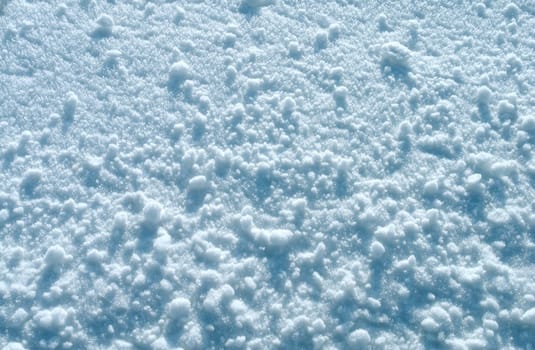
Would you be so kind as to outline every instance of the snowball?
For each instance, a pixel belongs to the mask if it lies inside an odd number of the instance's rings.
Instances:
[[[205,176],[201,175],[199,175],[190,179],[188,183],[188,191],[192,191],[199,192],[206,191],[208,187],[208,182]]]
[[[107,37],[112,35],[114,23],[112,17],[106,14],[101,14],[96,21],[96,26],[92,33],[93,38],[94,37],[101,38]]]
[[[450,316],[446,310],[440,306],[436,305],[429,310],[429,313],[432,318],[441,325],[447,325],[451,323],[451,319]]]
[[[162,207],[158,202],[154,201],[150,201],[150,202],[146,204],[143,210],[143,217],[144,223],[150,226],[155,227],[159,225],[161,218]]]
[[[168,82],[169,87],[173,88],[177,87],[185,81],[191,76],[191,70],[188,64],[184,61],[180,61],[173,64],[170,69],[169,73]]]
[[[242,300],[238,299],[235,299],[230,302],[229,308],[232,313],[236,315],[242,315],[246,314],[248,309],[247,306]]]
[[[298,42],[293,41],[288,44],[288,55],[292,58],[296,59],[300,57],[302,53],[299,45]]]
[[[86,257],[86,261],[91,264],[99,265],[104,260],[106,256],[105,252],[94,249],[90,249]]]
[[[77,95],[73,92],[69,92],[63,106],[63,117],[64,121],[68,122],[72,122],[74,119],[74,117],[78,103],[78,99]]]
[[[509,19],[514,19],[518,18],[520,11],[520,10],[517,5],[513,3],[509,3],[505,8],[503,12],[504,17],[508,18]]]
[[[42,171],[38,169],[31,169],[26,171],[23,175],[22,180],[20,184],[20,189],[23,193],[28,194],[34,193],[33,192],[40,182],[42,177]]]
[[[293,98],[289,97],[285,97],[281,102],[280,107],[282,113],[285,114],[290,114],[295,110],[296,106],[295,100]]]
[[[17,342],[9,342],[4,348],[4,350],[26,350],[26,349],[21,343]]]
[[[513,120],[516,119],[517,113],[516,108],[513,104],[508,101],[504,100],[503,100],[498,103],[498,116],[502,121],[505,120],[509,119]]]
[[[476,173],[468,176],[465,181],[465,188],[467,192],[474,194],[480,194],[483,192],[484,188],[482,184],[481,183],[482,175],[478,173]]]
[[[439,195],[439,184],[437,180],[432,180],[427,182],[426,182],[423,189],[423,195],[427,197],[431,197]]]
[[[241,6],[243,7],[254,8],[258,8],[267,6],[271,5],[275,3],[275,0],[242,0],[241,2]]]
[[[436,332],[440,329],[440,325],[432,318],[431,317],[427,317],[421,322],[421,326],[424,331],[429,332]]]
[[[348,337],[348,341],[349,345],[357,349],[366,349],[370,347],[371,339],[370,335],[369,335],[368,331],[367,331],[363,329],[358,329],[350,333]]]
[[[262,87],[263,82],[261,79],[251,78],[246,81],[246,96],[252,97],[253,96],[257,94]]]
[[[172,243],[172,240],[170,235],[166,233],[162,233],[164,234],[159,235],[154,242],[153,249],[154,247],[154,254],[157,259],[161,261],[161,260],[165,260],[166,257],[169,249]]]
[[[185,18],[185,10],[181,7],[177,7],[175,11],[174,22],[176,24],[177,24]]]
[[[334,41],[339,38],[341,29],[340,30],[340,26],[338,23],[334,23],[330,25],[328,29],[328,36],[329,40]]]
[[[377,18],[377,24],[379,31],[381,31],[382,32],[391,30],[391,28],[389,24],[388,23],[387,18],[385,14],[381,13]]]
[[[328,44],[328,33],[322,30],[320,31],[318,31],[315,36],[314,45],[316,50],[321,50],[326,48]]]
[[[187,298],[179,297],[174,299],[169,303],[168,308],[168,312],[169,318],[175,321],[181,322],[185,322],[189,317],[191,310],[191,303]]]
[[[253,231],[254,237],[256,242],[268,248],[277,249],[286,248],[293,238],[293,234],[291,231],[284,229],[254,229]]]
[[[384,245],[377,241],[375,241],[371,244],[370,249],[370,255],[372,258],[373,259],[377,260],[381,258],[384,254],[386,250],[385,251]]]
[[[106,51],[104,65],[111,67],[115,66],[119,63],[119,59],[122,55],[122,52],[118,50],[113,49],[111,50]]]
[[[253,224],[253,220],[251,216],[249,215],[245,215],[241,217],[240,217],[239,221],[240,229],[244,231],[246,233],[251,233],[252,230],[254,225]]]
[[[409,140],[411,132],[412,132],[412,128],[411,124],[407,121],[406,120],[401,122],[398,128],[397,138],[402,141],[406,141]]]
[[[55,246],[49,247],[47,251],[44,258],[45,265],[48,267],[58,267],[64,264],[64,263],[66,259],[66,254],[64,250],[61,246],[57,245],[53,245]]]
[[[532,135],[535,135],[535,116],[527,116],[523,118],[520,124],[520,129],[521,129]]]
[[[125,232],[127,227],[128,217],[128,213],[124,212],[120,212],[116,214],[115,215],[113,219],[112,230],[115,234],[121,234]]]
[[[393,72],[403,73],[409,70],[409,64],[410,50],[406,47],[398,42],[388,42],[383,45],[381,49],[382,52],[381,57],[381,64],[383,68],[388,67]]]
[[[169,348],[169,346],[165,338],[163,337],[159,337],[151,343],[151,349],[156,350],[168,350]]]
[[[487,215],[487,219],[491,224],[495,226],[499,226],[507,224],[510,220],[511,218],[509,214],[506,210],[500,208],[490,211]]]
[[[486,86],[482,86],[477,90],[476,97],[476,101],[478,105],[488,105],[491,99],[492,94],[491,90],[487,87]]]
[[[48,309],[39,311],[34,315],[33,320],[36,326],[42,329],[49,331],[58,331],[62,330],[65,326],[68,315],[67,311],[60,307],[55,307],[49,311]]]
[[[25,309],[21,308],[18,308],[13,314],[10,318],[10,325],[17,328],[23,325],[24,323],[28,318],[28,313]]]
[[[344,86],[339,86],[334,89],[333,93],[333,97],[337,106],[342,106],[340,107],[346,106],[347,102],[348,89]]]
[[[535,328],[535,307],[524,312],[520,319],[522,323]]]
[[[475,9],[478,16],[483,18],[486,17],[486,7],[484,3],[478,3],[475,5]]]

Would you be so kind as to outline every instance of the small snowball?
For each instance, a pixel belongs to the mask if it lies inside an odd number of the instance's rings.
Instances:
[[[338,88],[337,86],[333,92],[333,97],[337,106],[341,107],[345,107],[347,105],[347,101],[348,89],[344,86],[339,86]]]
[[[468,192],[473,193],[481,193],[484,189],[482,184],[481,183],[482,175],[478,173],[474,173],[476,174],[472,174],[466,178],[465,183],[465,187]]]
[[[74,119],[74,117],[77,107],[79,101],[77,96],[74,92],[71,92],[67,93],[67,98],[63,106],[63,117],[64,121],[68,122],[72,122]]]
[[[391,28],[387,21],[387,18],[385,14],[381,13],[377,18],[377,24],[379,31],[383,32],[391,30]]]
[[[334,23],[330,25],[328,29],[328,37],[330,41],[334,41],[338,39],[341,31],[340,26],[338,23]]]
[[[254,225],[253,224],[253,220],[251,216],[249,215],[245,215],[241,217],[240,217],[239,221],[240,229],[244,231],[246,233],[251,233]]]
[[[410,123],[410,122],[406,121],[401,122],[398,129],[397,138],[402,141],[406,141],[409,140],[410,136],[410,135],[412,132],[412,127]]]
[[[350,333],[348,337],[348,341],[349,345],[357,349],[368,349],[370,346],[371,342],[371,338],[367,330],[362,329],[358,329]]]
[[[104,65],[108,67],[113,67],[118,65],[119,63],[119,59],[122,55],[122,52],[118,50],[113,49],[111,50],[106,51]]]
[[[254,237],[256,242],[267,248],[274,249],[278,249],[287,248],[289,243],[293,240],[293,234],[291,231],[284,229],[257,229],[253,231]]]
[[[512,3],[509,3],[505,8],[503,12],[503,15],[507,18],[511,20],[512,19],[517,19],[519,15],[520,11],[520,10],[516,4]]]
[[[67,311],[60,307],[56,307],[50,310],[47,309],[38,311],[33,318],[36,326],[42,329],[49,331],[58,331],[62,330],[65,326],[68,315]]]
[[[237,36],[233,33],[225,33],[222,39],[223,43],[223,46],[226,48],[234,47],[237,39]]]
[[[172,240],[171,237],[165,230],[161,229],[159,233],[159,235],[154,242],[153,249],[153,253],[156,259],[160,261],[165,261],[168,251],[172,244]],[[164,232],[162,233],[160,235],[160,232]]]
[[[437,180],[432,180],[427,182],[426,182],[423,189],[423,195],[427,197],[431,197],[439,195],[439,188],[440,190],[439,184]]]
[[[512,120],[516,119],[517,113],[516,108],[513,104],[508,101],[504,100],[503,100],[498,103],[498,116],[500,120],[508,120],[506,119]]]
[[[87,253],[86,260],[89,264],[100,265],[106,256],[105,252],[94,249],[92,249]]]
[[[301,55],[302,53],[299,45],[298,42],[293,41],[288,44],[288,54],[291,58],[298,59]]]
[[[168,83],[169,88],[176,88],[188,79],[189,79],[191,75],[191,71],[190,67],[186,62],[182,61],[178,61],[173,64],[172,65],[169,72]]]
[[[206,130],[207,126],[207,119],[205,115],[200,113],[197,113],[194,117],[192,121],[193,123],[192,129],[193,139],[198,140],[202,137]]]
[[[178,297],[171,301],[168,306],[168,314],[171,319],[182,323],[186,321],[189,317],[191,310],[191,302],[187,299],[182,297]]]
[[[61,246],[57,245],[53,245],[55,246],[49,247],[47,251],[44,258],[45,265],[48,267],[59,267],[64,264],[64,263],[66,259],[66,254],[64,250]]]
[[[383,45],[381,49],[382,52],[381,57],[381,65],[383,69],[388,68],[391,72],[396,73],[406,73],[409,69],[409,59],[411,55],[410,50],[399,42],[388,42]]]
[[[520,319],[522,323],[523,323],[531,327],[535,328],[535,308],[532,308],[523,313],[523,314]]]
[[[182,21],[185,17],[185,10],[181,7],[177,7],[175,13],[174,20],[173,20],[175,24],[177,24]]]
[[[253,8],[258,8],[268,6],[274,4],[275,0],[243,0],[241,1],[241,5],[242,7]]]
[[[478,105],[488,105],[491,99],[492,94],[490,89],[486,86],[482,86],[477,90],[476,97],[476,101]]]
[[[26,349],[21,343],[17,342],[10,342],[5,345],[4,350],[26,350]],[[1,11],[0,13],[1,15]]]
[[[421,322],[421,326],[424,331],[429,332],[436,332],[440,329],[440,325],[432,318],[431,317],[427,317]]]
[[[169,346],[165,338],[166,337],[161,336],[155,340],[151,343],[151,349],[156,350],[168,350],[169,348]]]
[[[486,17],[486,5],[483,3],[477,3],[475,6],[475,10],[478,16],[483,18]]]
[[[370,249],[370,254],[373,259],[377,260],[381,258],[384,254],[386,250],[385,251],[384,245],[377,241],[375,241],[371,244]]]
[[[126,230],[128,219],[128,213],[124,212],[120,212],[116,214],[115,215],[113,221],[112,227],[112,231],[116,234],[121,234],[125,232]]]
[[[290,114],[294,111],[296,107],[296,103],[294,99],[290,97],[285,97],[281,102],[280,107],[283,114]]]
[[[521,71],[523,67],[523,65],[522,61],[518,56],[513,53],[509,54],[508,54],[506,59],[508,72],[512,73],[516,73]]]
[[[157,202],[155,201],[151,201],[144,206],[143,213],[144,223],[152,227],[157,227],[160,223],[162,210],[162,206]]]
[[[102,38],[107,37],[112,35],[114,23],[112,17],[106,14],[101,14],[96,21],[96,28],[93,30],[92,35],[93,37]]]
[[[261,79],[257,79],[253,78],[252,79],[248,79],[246,83],[246,95],[251,97],[254,96],[261,90],[263,82]]]
[[[21,327],[28,318],[29,314],[26,310],[22,308],[18,308],[13,314],[10,318],[10,323],[12,327],[17,327],[15,328]]]
[[[497,226],[503,225],[507,224],[510,220],[511,218],[509,214],[506,210],[499,208],[498,208],[491,211],[487,214],[487,219],[492,225]]]
[[[531,135],[535,135],[535,116],[527,116],[523,118],[520,124],[520,129],[524,130],[525,131]]]
[[[188,191],[192,191],[199,192],[206,191],[208,186],[208,182],[205,176],[201,175],[199,175],[190,179],[188,183]]]
[[[22,180],[20,184],[20,191],[26,194],[32,194],[41,181],[42,175],[42,174],[41,170],[37,169],[30,169],[25,172],[22,178]]]
[[[0,224],[2,224],[8,220],[10,215],[9,216],[9,211],[6,209],[1,209],[0,212]]]
[[[321,50],[326,48],[328,44],[328,33],[322,30],[316,33],[314,42],[314,46],[316,50]]]

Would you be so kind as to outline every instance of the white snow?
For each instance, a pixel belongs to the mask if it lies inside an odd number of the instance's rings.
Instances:
[[[436,2],[403,0],[396,2],[260,0],[204,1],[0,1],[0,343],[0,349],[513,349],[532,348],[535,319],[535,124],[534,7],[527,1]]]

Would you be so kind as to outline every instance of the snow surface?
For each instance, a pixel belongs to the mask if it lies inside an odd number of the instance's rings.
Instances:
[[[531,349],[535,348],[535,7],[534,1],[370,1],[224,0],[212,1],[78,0],[54,1],[0,0],[0,349]]]

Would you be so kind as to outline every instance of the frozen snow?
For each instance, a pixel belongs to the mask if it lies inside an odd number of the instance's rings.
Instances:
[[[184,1],[46,1],[0,0],[0,333],[0,349],[530,349],[535,346],[535,42],[535,7],[528,1],[437,2],[404,0],[396,2],[262,0]]]

